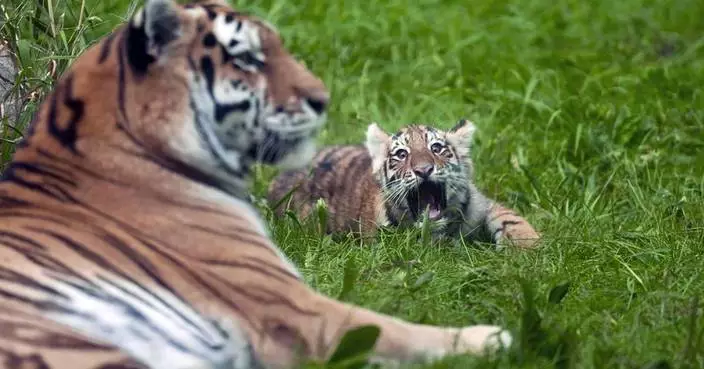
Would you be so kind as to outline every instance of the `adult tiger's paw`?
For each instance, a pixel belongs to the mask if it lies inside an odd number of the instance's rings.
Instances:
[[[493,354],[502,349],[510,348],[513,339],[511,334],[501,327],[492,325],[476,325],[458,329],[453,334],[453,342],[448,346],[434,350],[426,350],[424,359],[428,362],[432,362],[451,355],[460,355],[464,354],[481,355]]]
[[[460,329],[456,350],[459,352],[467,352],[477,354],[493,353],[503,348],[508,348],[511,346],[513,339],[511,334],[501,327],[492,325],[476,325]]]

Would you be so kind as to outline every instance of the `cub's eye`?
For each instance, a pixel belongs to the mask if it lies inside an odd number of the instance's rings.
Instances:
[[[438,154],[443,150],[444,146],[440,143],[436,142],[431,145],[431,149],[433,153]]]
[[[399,149],[392,155],[398,158],[400,160],[405,160],[408,154],[408,152],[407,151],[403,149]]]

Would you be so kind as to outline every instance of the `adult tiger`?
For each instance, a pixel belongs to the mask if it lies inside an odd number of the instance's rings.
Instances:
[[[181,6],[166,0],[150,0],[127,24],[81,55],[45,99],[0,183],[0,368],[213,368],[292,367],[299,358],[326,358],[348,328],[374,323],[383,330],[374,352],[379,359],[406,360],[455,352],[476,352],[510,341],[510,335],[494,326],[479,325],[461,329],[416,325],[328,298],[307,287],[294,267],[271,241],[258,213],[246,202],[248,167],[255,161],[287,167],[310,160],[315,151],[313,141],[325,118],[328,93],[322,82],[288,54],[275,30],[257,18],[231,9],[224,2],[206,1]]]

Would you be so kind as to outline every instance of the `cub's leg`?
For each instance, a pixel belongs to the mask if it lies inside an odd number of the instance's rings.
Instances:
[[[486,221],[486,227],[494,243],[498,245],[514,245],[523,248],[531,248],[536,246],[540,236],[529,222],[524,218],[519,215],[513,210],[502,205],[494,201],[491,201],[487,212]]]
[[[480,241],[495,243],[498,247],[512,245],[522,248],[531,248],[536,246],[540,236],[529,222],[515,211],[502,205],[496,201],[487,197],[473,185],[470,188],[470,198],[469,205],[465,212],[465,220],[462,233]]]

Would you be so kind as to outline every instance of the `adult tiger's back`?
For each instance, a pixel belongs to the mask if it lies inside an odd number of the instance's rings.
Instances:
[[[375,353],[380,357],[399,359],[439,355],[457,350],[476,352],[497,343],[497,326],[475,326],[460,330],[414,325],[327,298],[306,287],[296,269],[271,241],[258,214],[245,200],[250,166],[255,162],[287,167],[308,162],[315,152],[313,141],[325,118],[328,93],[323,83],[286,52],[274,28],[251,16],[236,12],[221,1],[200,1],[184,7],[166,0],[150,0],[128,23],[80,56],[47,96],[0,182],[0,355],[1,368],[216,368],[291,367],[299,356],[325,359],[345,331],[361,324],[377,324],[383,331]],[[453,346],[455,334],[460,334],[459,347]]]

